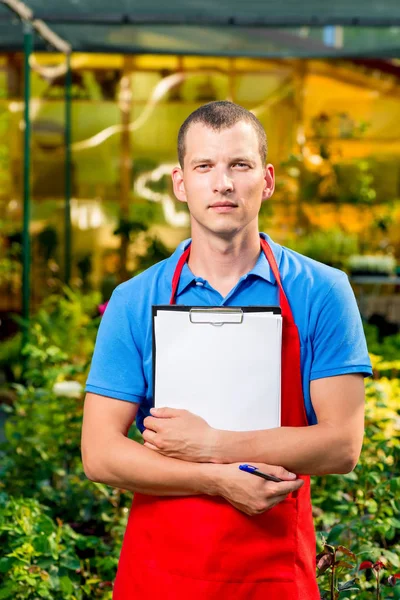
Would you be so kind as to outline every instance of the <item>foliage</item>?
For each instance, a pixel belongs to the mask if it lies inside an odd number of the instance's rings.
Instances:
[[[119,235],[126,238],[129,241],[134,235],[147,230],[147,225],[139,221],[132,220],[128,220],[121,217],[118,227],[114,230],[113,235]]]
[[[397,582],[400,578],[400,573],[387,574],[385,564],[379,560],[374,563],[371,561],[362,561],[359,565],[355,554],[342,545],[336,546],[329,544],[324,539],[322,552],[317,557],[317,570],[319,576],[328,574],[329,589],[322,590],[321,595],[322,599],[338,600],[340,598],[347,598],[352,597],[352,593],[356,592],[355,596],[359,598],[361,594],[365,598],[360,586],[361,582],[360,575],[361,572],[367,570],[369,575],[366,581],[371,581],[374,588],[373,596],[378,600],[382,599],[382,590],[384,586],[395,587]],[[400,589],[399,588],[389,597],[396,598],[400,597]],[[373,594],[368,593],[368,597],[371,598]],[[389,598],[386,594],[384,598]]]
[[[111,598],[111,581],[104,579],[97,573],[92,571],[92,564],[97,562],[84,557],[104,552],[104,546],[94,537],[79,535],[69,526],[63,523],[61,519],[53,520],[49,515],[49,510],[31,498],[15,498],[1,493],[0,498],[0,540],[2,551],[0,562],[0,599],[21,600],[34,600],[40,598],[52,599],[56,597],[68,600],[80,600],[84,598]],[[115,566],[115,559],[110,558],[109,573]]]
[[[357,159],[345,170],[350,171],[350,176],[349,181],[343,181],[341,175],[344,169],[344,165],[339,165],[335,167],[335,172],[337,176],[340,193],[340,201],[355,204],[372,204],[378,194],[375,188],[375,180],[371,166],[371,160],[365,159]]]
[[[2,255],[0,258],[0,286],[4,286],[8,285],[11,291],[15,293],[19,290],[22,272],[21,255],[21,244],[17,242],[13,242],[7,247],[2,250]],[[2,224],[0,221],[0,227]]]
[[[400,424],[399,417],[400,395],[400,380],[394,379],[382,378],[368,381],[366,385],[367,402],[366,407],[365,439],[361,459],[354,471],[346,475],[338,476],[326,476],[314,478],[313,494],[314,514],[317,531],[322,535],[328,545],[338,544],[351,549],[359,562],[368,559],[374,562],[381,561],[390,568],[400,570],[400,477],[399,473],[400,455]],[[373,589],[373,582],[367,580],[362,590],[354,594],[349,590],[341,597],[363,599],[371,598],[368,591]],[[385,598],[400,598],[398,590],[386,592]],[[354,578],[358,572],[355,564],[353,570],[349,569],[349,579]],[[326,575],[321,577],[321,584],[325,589],[329,589]]]
[[[81,460],[80,443],[83,403],[82,387],[93,350],[98,323],[98,294],[85,295],[65,289],[63,295],[49,297],[32,320],[29,342],[25,348],[26,368],[21,377],[25,384],[12,384],[17,396],[12,405],[3,407],[9,414],[5,427],[6,441],[0,449],[0,541],[2,549],[0,561],[0,597],[33,600],[39,597],[72,599],[111,598],[111,582],[115,575],[119,552],[127,520],[130,495],[105,485],[90,482],[84,474]],[[22,341],[20,335],[6,342],[6,350],[13,346],[16,358]],[[137,440],[142,438],[134,426],[129,436]]]
[[[165,245],[161,240],[156,237],[147,236],[146,242],[147,242],[146,254],[138,257],[135,274],[138,274],[151,266],[156,263],[167,258],[171,255],[171,252]]]
[[[342,268],[346,263],[349,256],[357,252],[358,248],[357,236],[345,233],[339,229],[334,229],[326,231],[317,231],[293,240],[289,245],[292,249],[313,259],[338,268]]]
[[[398,362],[400,358],[400,333],[384,337],[380,340],[378,328],[370,324],[366,323],[364,325],[364,330],[369,351],[372,356],[373,367],[377,374],[396,376],[396,373],[383,371],[389,367],[390,362],[392,366],[392,369],[396,368],[396,361]],[[400,371],[400,365],[398,365],[396,370]]]
[[[87,529],[102,535],[110,521],[108,513],[112,510],[124,507],[120,492],[103,485],[90,483],[83,472],[80,454],[80,439],[82,416],[82,398],[59,397],[51,390],[43,388],[17,386],[18,394],[13,406],[7,409],[11,412],[5,426],[7,442],[1,461],[1,487],[16,496],[25,495],[49,506],[52,516],[61,518],[70,523],[76,523],[75,527]]]
[[[10,374],[9,382],[15,381],[19,382],[24,381],[32,385],[50,387],[59,379],[66,377],[76,377],[83,381],[84,375],[88,368],[93,350],[99,321],[97,307],[100,302],[100,294],[96,292],[89,294],[82,294],[69,288],[64,288],[64,295],[58,295],[54,294],[47,297],[38,311],[32,318],[30,324],[28,342],[22,350],[22,335],[17,335],[6,342],[2,350],[0,345],[0,367],[6,363]],[[4,348],[11,351],[11,356],[5,352]],[[22,325],[24,321],[17,319]]]
[[[352,274],[365,275],[371,274],[390,275],[395,273],[396,265],[396,259],[390,255],[356,255],[356,254],[349,257],[347,265]]]
[[[80,440],[83,403],[82,388],[93,349],[98,323],[98,294],[85,295],[66,289],[63,295],[50,297],[33,318],[29,343],[25,350],[26,369],[15,386],[16,398],[11,407],[2,407],[10,413],[5,426],[6,441],[0,452],[0,598],[35,600],[39,598],[87,599],[98,598],[109,600],[130,503],[130,494],[88,481],[83,471],[80,453]],[[314,513],[319,545],[319,582],[323,598],[361,600],[377,598],[377,584],[381,599],[400,599],[400,585],[395,586],[400,569],[400,437],[399,433],[400,381],[395,378],[400,348],[400,335],[379,341],[376,327],[366,325],[366,334],[371,350],[375,379],[367,381],[366,436],[360,463],[351,474],[340,476],[314,477],[313,494]],[[13,374],[17,371],[21,339],[17,336],[0,347],[0,362],[6,360],[7,352],[13,351]],[[140,442],[141,437],[134,426],[129,436]],[[386,567],[374,568],[379,562]]]

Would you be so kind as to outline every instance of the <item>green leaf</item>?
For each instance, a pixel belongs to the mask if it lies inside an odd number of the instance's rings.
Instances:
[[[354,578],[342,584],[339,584],[338,589],[339,592],[347,590],[349,591],[354,590],[359,590],[359,589],[358,585],[357,588],[355,585],[357,581],[357,578]]]
[[[13,558],[3,557],[4,558],[0,558],[0,573],[6,573],[12,566],[15,561]]]
[[[345,527],[343,524],[338,524],[333,527],[330,532],[327,539],[327,543],[329,544],[333,544],[337,542]]]
[[[16,590],[15,591],[15,586],[11,581],[0,588],[0,600],[10,599],[14,599]]]
[[[39,531],[44,534],[48,535],[56,531],[56,527],[54,523],[51,518],[45,515],[41,515],[41,516],[38,522],[37,529]]]
[[[51,552],[51,548],[50,543],[48,538],[43,534],[43,535],[35,537],[32,542],[34,548],[38,553],[43,554],[48,554]]]
[[[66,576],[62,576],[59,581],[60,589],[64,594],[69,595],[73,593],[74,589],[73,585],[70,579]]]
[[[390,487],[391,491],[395,492],[400,490],[400,477],[395,477],[397,478],[392,478],[390,481]]]
[[[60,565],[70,570],[76,570],[80,568],[80,562],[78,558],[76,557],[71,556],[67,556],[61,560]]]
[[[400,519],[395,518],[391,518],[390,521],[391,525],[397,529],[400,529]]]

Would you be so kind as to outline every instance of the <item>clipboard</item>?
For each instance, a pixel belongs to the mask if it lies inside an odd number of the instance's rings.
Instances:
[[[156,305],[152,307],[153,337],[153,384],[154,406],[159,407],[164,406],[189,410],[203,418],[214,428],[235,431],[247,431],[279,427],[281,422],[281,365],[282,319],[280,306],[213,307],[168,305]]]

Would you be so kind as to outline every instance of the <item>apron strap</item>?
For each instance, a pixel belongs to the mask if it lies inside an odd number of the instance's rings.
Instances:
[[[191,243],[186,250],[182,254],[178,262],[173,276],[172,283],[172,291],[170,299],[170,305],[174,305],[175,303],[176,294],[181,274],[183,267],[187,261],[189,257],[190,253]]]
[[[289,302],[283,289],[278,266],[276,260],[272,251],[268,243],[262,238],[260,238],[261,247],[269,263],[271,269],[276,279],[277,283],[279,287],[279,294],[280,304],[282,312],[282,317],[290,324],[294,323],[293,317]]]

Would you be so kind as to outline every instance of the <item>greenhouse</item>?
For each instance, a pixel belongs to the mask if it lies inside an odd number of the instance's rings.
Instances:
[[[321,11],[320,3],[309,1],[299,8],[296,2],[214,2],[134,3],[118,0],[112,3],[70,0],[51,6],[42,0],[0,1],[0,412],[1,416],[0,493],[0,598],[110,599],[130,504],[130,492],[87,480],[81,463],[80,440],[85,386],[100,321],[114,288],[171,255],[179,243],[190,237],[190,215],[186,205],[176,198],[170,174],[178,164],[176,141],[180,125],[197,108],[212,101],[233,101],[257,116],[268,136],[268,162],[275,166],[276,184],[273,198],[262,205],[258,227],[280,245],[346,273],[358,303],[374,374],[366,380],[366,432],[360,462],[350,474],[313,476],[313,514],[317,535],[318,584],[323,598],[400,598],[400,508],[399,497],[400,201],[400,5],[393,1],[337,2]],[[144,440],[135,425],[128,434],[136,443]]]

